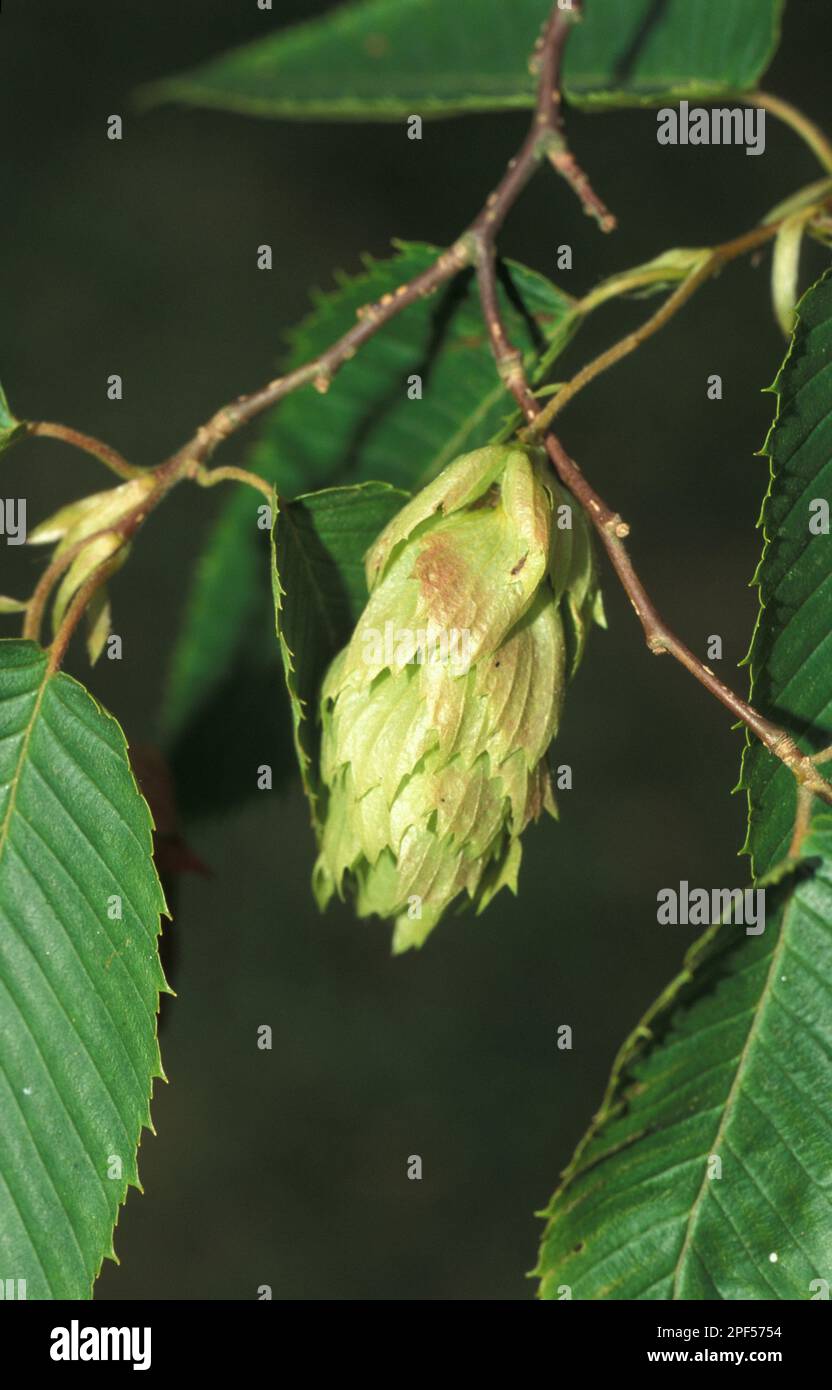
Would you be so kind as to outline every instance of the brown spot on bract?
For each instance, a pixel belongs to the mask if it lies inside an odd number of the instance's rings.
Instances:
[[[467,567],[458,547],[449,542],[447,538],[439,536],[428,537],[414,567],[414,572],[425,598],[435,612],[446,611],[454,598],[465,586]]]
[[[521,571],[525,564],[527,559],[527,554],[524,554],[510,572],[512,576],[516,576]]]

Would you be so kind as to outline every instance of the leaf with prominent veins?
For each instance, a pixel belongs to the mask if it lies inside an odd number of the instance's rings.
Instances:
[[[338,482],[356,483],[376,479],[410,490],[438,473],[454,456],[490,439],[501,429],[513,403],[495,369],[471,274],[415,304],[383,326],[337,374],[324,396],[309,386],[286,397],[266,418],[248,464],[287,498]],[[258,553],[258,499],[246,488],[229,500],[200,563],[174,659],[164,715],[170,734],[181,739],[202,722],[202,737],[229,737],[229,731],[252,728],[253,709],[265,711],[256,730],[261,748],[273,738],[267,718],[276,726],[286,718],[273,696],[280,681],[268,592],[262,587],[269,556]],[[340,276],[335,291],[317,296],[314,309],[292,334],[289,370],[317,356],[354,325],[360,308],[395,293],[399,286],[431,265],[438,250],[422,244],[402,244],[387,261],[368,260],[359,276]],[[544,277],[509,260],[500,292],[504,311],[529,373],[537,381],[541,363],[557,357],[579,322],[572,299]],[[215,768],[199,806],[229,798]]]
[[[286,684],[291,706],[296,749],[303,783],[314,816],[318,791],[317,758],[318,737],[316,704],[321,680],[331,660],[346,643],[367,598],[363,556],[382,529],[406,502],[409,495],[386,484],[368,482],[354,487],[324,489],[281,506],[275,501],[272,553],[272,580],[276,627]]]
[[[789,873],[782,870],[796,818],[793,773],[749,738],[741,782],[749,795],[749,842],[757,884],[769,884],[764,934],[746,937],[740,925],[718,926],[690,951],[683,970],[621,1049],[600,1113],[568,1168],[550,1207],[538,1270],[543,1298],[558,1298],[565,1284],[577,1299],[812,1299],[832,1280],[832,1092],[829,1085],[832,1027],[832,817],[818,813]],[[812,522],[812,501],[829,497],[832,477],[832,276],[828,275],[802,300],[792,344],[775,385],[778,413],[766,446],[772,479],[761,517],[766,541],[757,577],[762,606],[749,657],[756,706],[786,722],[809,752],[832,742],[832,669],[829,616],[832,593],[832,538]]]
[[[341,6],[313,22],[268,32],[266,36],[147,89],[149,98],[282,118],[387,120],[404,119],[416,112],[428,117],[533,106],[537,74],[528,56],[552,7],[551,0],[393,0],[364,0]],[[565,96],[579,105],[620,106],[657,103],[680,97],[726,98],[755,85],[771,59],[778,40],[783,0],[664,0],[659,10],[652,0],[590,0],[567,53],[564,77]]]
[[[122,731],[75,680],[51,670],[47,654],[30,642],[0,641],[0,1113],[0,1262],[4,1276],[26,1281],[27,1298],[88,1298],[104,1257],[114,1258],[112,1232],[129,1185],[138,1186],[137,1149],[142,1129],[151,1125],[149,1107],[153,1078],[162,1075],[156,1032],[159,992],[166,988],[158,957],[159,916],[166,908],[152,860],[150,813],[133,780]]]
[[[769,890],[765,933],[746,937],[740,924],[719,926],[689,952],[684,969],[622,1047],[600,1114],[571,1162],[551,1203],[538,1268],[541,1298],[558,1299],[565,1284],[578,1299],[811,1299],[832,1269],[832,1101],[828,1084],[832,1003],[832,817],[821,815],[804,844],[802,866]]]

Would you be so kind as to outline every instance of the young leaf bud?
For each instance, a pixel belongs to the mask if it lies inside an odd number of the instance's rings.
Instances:
[[[53,555],[56,559],[73,548],[79,547],[64,573],[57,591],[52,611],[53,631],[57,631],[75,594],[98,567],[112,557],[118,556],[119,565],[126,559],[129,548],[123,535],[114,528],[148,496],[155,486],[155,477],[149,473],[105,491],[78,500],[64,507],[33,530],[28,539],[30,544],[50,544],[58,541]]]

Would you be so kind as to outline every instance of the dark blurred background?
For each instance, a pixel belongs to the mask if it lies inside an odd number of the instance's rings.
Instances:
[[[319,918],[308,890],[314,850],[300,793],[292,786],[187,829],[214,878],[179,882],[173,984],[161,1037],[169,1086],[159,1084],[139,1163],[146,1196],[131,1193],[115,1239],[122,1264],[105,1266],[98,1298],[253,1298],[265,1283],[276,1298],[529,1299],[541,1208],[598,1104],[616,1048],[679,963],[692,931],[656,925],[656,892],[661,886],[742,884],[743,798],[732,795],[742,741],[723,711],[672,662],[649,657],[627,602],[607,577],[608,634],[596,634],[569,700],[555,761],[573,764],[575,789],[561,794],[561,818],[528,834],[519,900],[503,894],[482,919],[449,919],[421,953],[391,960],[387,926],[356,922],[344,907]],[[288,326],[306,312],[308,286],[330,287],[333,267],[355,270],[365,249],[383,256],[393,235],[447,243],[471,216],[523,136],[524,113],[426,124],[422,143],[407,141],[403,126],[291,124],[164,107],[139,116],[130,104],[134,87],[329,6],[286,0],[268,17],[246,0],[4,0],[0,22],[0,126],[3,136],[0,254],[0,375],[17,414],[60,420],[105,438],[137,463],[159,462],[220,403],[269,376]],[[632,524],[632,554],[665,615],[701,655],[710,633],[723,636],[722,676],[739,688],[757,603],[749,584],[761,546],[755,526],[768,468],[758,457],[773,409],[770,385],[784,349],[769,305],[769,254],[728,268],[658,337],[592,387],[562,416],[562,437],[603,494]],[[508,222],[502,248],[581,294],[603,277],[676,245],[710,244],[738,234],[819,171],[797,137],[768,119],[766,155],[749,159],[740,148],[660,148],[654,111],[569,116],[572,145],[621,223],[615,236],[602,237],[555,176],[538,178]],[[120,719],[131,741],[157,741],[159,698],[194,564],[224,497],[181,487],[151,520],[113,590],[125,659],[89,669],[77,642],[68,665]],[[790,0],[781,50],[764,83],[822,122],[828,113],[828,0]],[[20,446],[4,462],[4,496],[27,496],[31,526],[60,503],[109,484],[105,470],[55,443]],[[656,302],[603,307],[571,347],[557,376],[564,376],[644,316]],[[2,592],[29,591],[43,557],[3,547]],[[272,274],[256,273],[253,248],[265,240],[276,250]],[[106,116],[125,114],[123,142],[105,139]],[[574,246],[574,271],[556,272],[556,246]],[[107,402],[105,379],[123,374],[124,402]],[[723,375],[724,401],[706,400],[706,377]],[[805,255],[803,285],[823,266],[815,249]],[[423,1181],[406,1179],[408,1155],[423,1157]],[[572,1025],[573,1051],[557,1049],[557,1028]],[[259,1025],[273,1027],[273,1050],[256,1048]],[[221,765],[225,749],[215,744],[204,757]],[[222,461],[244,461],[239,440]]]

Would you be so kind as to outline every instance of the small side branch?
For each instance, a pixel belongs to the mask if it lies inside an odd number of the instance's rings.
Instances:
[[[31,421],[26,423],[26,430],[30,436],[56,439],[96,458],[117,475],[125,479],[131,479],[139,475],[144,470],[131,464],[117,451],[102,441],[69,427],[52,422],[42,421]]]
[[[805,756],[787,732],[770,722],[726,686],[676,636],[662,620],[635,572],[624,543],[629,528],[595,491],[550,428],[552,420],[585,385],[660,329],[713,273],[736,256],[760,246],[776,235],[780,222],[773,220],[714,250],[691,271],[658,311],[640,328],[591,362],[542,409],[526,379],[522,358],[506,332],[500,308],[495,271],[497,234],[511,208],[543,160],[549,160],[605,231],[616,223],[569,150],[564,131],[560,77],[564,49],[573,23],[580,18],[580,0],[574,0],[570,10],[554,4],[535,51],[534,64],[540,75],[537,99],[528,135],[502,178],[466,231],[421,274],[359,311],[357,324],[315,359],[218,409],[183,447],[153,470],[155,485],[150,495],[115,527],[125,540],[144,523],[145,517],[179,481],[189,477],[205,487],[232,478],[254,487],[271,500],[271,487],[253,474],[231,467],[208,470],[205,465],[221,442],[292,392],[308,384],[325,393],[336,373],[371,337],[400,312],[436,290],[464,268],[475,265],[484,318],[497,369],[529,423],[524,435],[542,438],[557,475],[585,509],[638,616],[651,652],[669,652],[779,759],[791,769],[800,787],[832,804],[832,786],[818,773],[819,760]],[[141,473],[107,445],[63,426],[36,421],[28,426],[30,434],[61,439],[97,457],[121,477],[132,478]],[[758,91],[753,101],[790,123],[812,147],[826,169],[832,171],[832,147],[819,130],[788,103]],[[111,570],[109,562],[97,569],[75,597],[51,652],[52,669],[60,663],[70,636],[87,602]],[[37,638],[50,589],[76,553],[74,548],[48,566],[28,606],[24,633]]]
[[[218,409],[184,446],[152,471],[156,484],[145,500],[115,527],[127,540],[173,487],[187,477],[206,487],[231,477],[256,488],[271,499],[271,488],[255,475],[232,467],[209,471],[205,466],[220,444],[267,409],[308,383],[324,393],[338,371],[366,342],[403,310],[434,292],[463,269],[493,257],[494,240],[507,215],[547,153],[547,143],[562,130],[559,83],[561,59],[568,34],[580,11],[579,0],[574,0],[571,9],[564,10],[555,2],[536,50],[535,63],[540,73],[538,100],[526,139],[468,229],[422,273],[358,311],[358,323],[315,359]],[[68,427],[36,421],[28,426],[30,434],[60,439],[95,456],[122,477],[131,478],[147,470],[136,469],[111,447]],[[51,590],[77,551],[73,547],[46,569],[27,607],[23,634],[37,639]],[[106,577],[102,567],[79,592],[73,605],[87,601]],[[57,661],[62,659],[68,637],[56,645]],[[581,175],[581,197],[589,196],[589,182]]]
[[[768,751],[789,767],[799,784],[832,805],[832,786],[818,771],[815,760],[802,752],[787,731],[760,715],[756,709],[733,691],[681,641],[662,618],[637,575],[624,542],[628,529],[590,485],[577,465],[568,455],[555,435],[550,432],[545,441],[550,458],[560,479],[578,499],[591,519],[611,562],[641,624],[648,647],[655,654],[669,653],[765,745]]]
[[[655,654],[669,653],[764,744],[768,751],[789,767],[799,785],[832,805],[832,785],[820,774],[815,760],[803,754],[788,732],[765,718],[724,683],[676,635],[659,614],[637,574],[624,543],[630,528],[600,497],[550,428],[542,439],[558,477],[581,504],[592,523],[641,624],[648,647]],[[494,260],[484,257],[478,269],[483,312],[497,368],[536,434],[541,432],[541,420],[551,406],[542,411],[526,379],[521,357],[510,343],[497,301]]]
[[[67,646],[91,599],[96,592],[119,567],[118,555],[109,558],[96,568],[74,596],[69,606],[53,642],[49,648],[48,670],[51,674],[60,668]]]
[[[548,143],[546,149],[547,158],[556,172],[563,177],[578,197],[585,212],[595,220],[603,232],[608,233],[616,229],[617,220],[593,189],[586,174],[582,169],[562,138],[556,133]]]
[[[378,301],[363,306],[358,312],[359,322],[320,355],[291,372],[274,379],[257,391],[239,397],[216,412],[197,432],[193,438],[163,466],[180,475],[195,475],[194,465],[206,462],[221,443],[260,414],[299,388],[311,383],[320,393],[325,393],[339,369],[354,357],[359,349],[386,324],[410,305],[429,295],[471,263],[472,246],[464,235],[421,274]]]
[[[483,314],[496,367],[530,425],[526,433],[541,436],[558,477],[581,504],[592,523],[641,624],[649,650],[656,654],[669,653],[764,744],[794,775],[798,786],[832,804],[832,786],[818,771],[817,761],[803,753],[787,731],[768,720],[720,680],[676,635],[662,619],[635,570],[624,542],[630,529],[594,489],[548,425],[570,388],[566,387],[542,410],[528,383],[521,356],[511,342],[502,317],[497,292],[493,238],[483,238],[476,270]],[[653,317],[651,332],[656,332],[716,266],[767,240],[772,233],[767,225],[719,249],[688,278]]]
[[[225,466],[209,469],[199,466],[194,473],[195,480],[201,487],[210,487],[225,481],[236,481],[244,484],[260,492],[271,504],[273,496],[272,486],[261,476],[250,471],[236,466]]]
[[[740,236],[702,253],[702,259],[660,306],[644,323],[598,355],[577,372],[540,411],[534,421],[523,433],[524,439],[540,438],[556,417],[583,389],[604,372],[628,356],[665,326],[693,296],[700,287],[726,265],[743,255],[752,252],[775,239],[786,217],[763,224]],[[829,206],[829,197],[820,200],[818,208]],[[817,214],[818,209],[807,209],[806,217]]]
[[[337,372],[376,332],[413,303],[431,294],[461,270],[477,263],[489,253],[508,213],[542,161],[557,147],[564,172],[585,206],[601,209],[608,224],[611,217],[593,192],[588,179],[566,149],[561,108],[560,75],[563,52],[571,28],[580,16],[580,0],[575,0],[570,10],[554,4],[536,49],[534,61],[540,75],[535,110],[527,136],[499,182],[467,229],[427,270],[378,301],[364,306],[359,312],[359,322],[320,356],[260,389],[221,408],[171,461],[173,468],[206,462],[220,443],[291,392],[310,383],[324,393]]]

